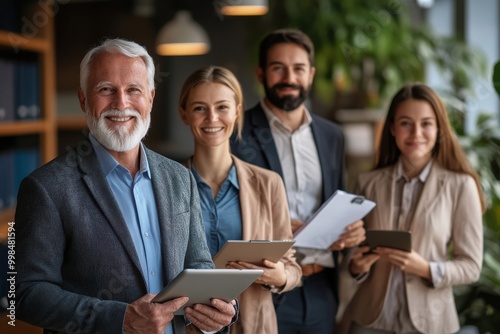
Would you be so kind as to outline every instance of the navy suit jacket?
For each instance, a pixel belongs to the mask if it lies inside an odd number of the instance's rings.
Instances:
[[[126,306],[147,293],[145,280],[133,242],[121,212],[99,164],[90,142],[86,138],[73,150],[41,167],[24,179],[19,190],[16,214],[16,267],[17,271],[16,302],[16,316],[23,321],[42,327],[51,332],[121,333]],[[146,149],[152,179],[160,227],[164,283],[169,282],[185,268],[213,268],[210,253],[206,244],[196,183],[192,175],[184,166]],[[184,317],[174,317],[174,328],[183,328]]]
[[[231,138],[231,147],[232,153],[241,159],[248,162],[274,171],[278,173],[283,177],[283,172],[268,120],[259,102],[255,107],[245,112],[241,141],[237,139],[235,133]],[[311,127],[320,162],[323,181],[322,198],[322,203],[328,199],[335,191],[344,187],[344,178],[343,174],[344,166],[344,138],[340,127],[332,122],[311,113],[312,120]],[[338,297],[337,285],[338,279],[338,271],[334,268],[333,270],[329,269],[327,271],[331,277],[332,287],[334,295]],[[338,268],[337,257],[337,252],[334,252],[334,259]]]
[[[283,177],[283,172],[273,137],[272,136],[268,120],[259,102],[255,107],[245,112],[244,123],[241,140],[237,140],[235,133],[231,139],[231,147],[232,153],[241,159],[248,162],[274,171],[278,173]],[[312,120],[311,127],[319,158],[321,167],[323,182],[322,202],[329,198],[338,189],[343,189],[344,185],[344,138],[341,129],[335,124],[325,119],[311,113]]]

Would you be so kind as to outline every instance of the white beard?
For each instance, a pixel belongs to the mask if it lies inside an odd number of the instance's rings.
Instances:
[[[127,109],[123,111],[115,110],[109,110],[102,112],[99,119],[95,118],[88,109],[85,114],[88,126],[91,134],[96,138],[99,143],[108,149],[117,152],[125,152],[134,149],[146,135],[150,125],[151,118],[149,112],[143,119],[139,112]],[[135,117],[136,123],[133,129],[129,132],[125,126],[115,126],[111,128],[107,126],[105,117],[126,117],[130,116]]]

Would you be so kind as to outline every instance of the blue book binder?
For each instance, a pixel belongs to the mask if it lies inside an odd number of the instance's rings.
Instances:
[[[14,98],[14,70],[15,66],[13,61],[9,59],[4,59],[0,58],[0,74],[1,72],[0,81],[0,122],[9,121],[14,120],[14,107],[15,103]]]
[[[26,84],[27,90],[27,100],[26,104],[28,109],[28,119],[40,119],[40,110],[39,87],[39,70],[37,62],[29,62],[26,64],[27,68],[27,80]]]
[[[21,120],[32,119],[36,119],[40,118],[39,77],[39,67],[37,62],[33,61],[20,61],[16,63],[15,70],[15,119]]]
[[[23,179],[27,176],[40,165],[40,154],[38,148],[19,148],[14,151],[14,162],[13,164],[15,169],[14,172],[14,192],[16,199],[19,187]]]
[[[17,194],[14,191],[14,173],[13,150],[5,150],[0,152],[0,174],[3,180],[2,184],[0,187],[0,210],[8,208],[14,206],[16,201],[15,198]]]
[[[15,81],[14,79],[15,85],[15,119],[22,120],[28,118],[28,112],[26,103],[27,97],[26,99],[27,94],[26,81],[27,76],[26,73],[26,63],[22,61],[18,61],[15,65]]]

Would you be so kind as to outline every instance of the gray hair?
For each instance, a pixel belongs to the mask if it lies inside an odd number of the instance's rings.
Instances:
[[[154,89],[155,66],[152,58],[144,47],[134,42],[118,38],[116,39],[105,39],[100,45],[89,50],[80,63],[80,86],[82,89],[84,94],[86,95],[87,89],[88,79],[90,71],[90,66],[95,57],[104,53],[119,53],[131,58],[140,57],[145,63],[148,75],[148,80],[149,90]]]

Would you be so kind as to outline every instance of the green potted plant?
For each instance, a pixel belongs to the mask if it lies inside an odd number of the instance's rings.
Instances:
[[[486,62],[480,52],[453,38],[435,36],[429,28],[421,24],[417,25],[412,23],[409,10],[402,1],[373,0],[369,1],[357,0],[324,0],[290,1],[272,1],[267,25],[261,27],[267,30],[279,27],[294,27],[302,30],[310,36],[316,48],[316,74],[313,93],[323,102],[334,105],[332,109],[378,107],[385,106],[389,97],[406,82],[424,80],[426,64],[433,63],[442,71],[443,75],[453,73],[452,87],[470,88],[470,83],[478,71],[485,72]]]
[[[455,119],[455,129],[474,167],[480,175],[483,187],[488,204],[488,208],[483,218],[484,232],[484,255],[483,268],[479,281],[472,285],[461,287],[455,289],[455,296],[461,322],[464,325],[473,325],[482,333],[492,333],[497,332],[500,325],[500,192],[500,126],[491,119],[491,115],[482,114],[477,119],[477,129],[474,134],[465,134],[463,123],[465,108],[460,108],[460,103],[449,104],[450,115]],[[500,62],[494,67],[493,85],[500,96]]]
[[[316,62],[315,95],[326,101],[336,101],[337,105],[350,104],[359,107],[379,105],[381,99],[389,95],[406,80],[423,80],[423,66],[430,41],[424,29],[413,26],[410,21],[408,13],[400,2],[381,0],[364,1],[360,0],[339,1],[323,0],[310,0],[308,1],[276,1],[271,11],[271,20],[279,26],[295,27],[301,29],[311,37],[316,49]],[[348,102],[345,98],[356,97]]]

